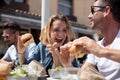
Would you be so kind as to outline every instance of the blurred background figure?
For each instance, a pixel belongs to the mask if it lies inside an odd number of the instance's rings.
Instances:
[[[5,22],[3,26],[3,32],[2,37],[3,37],[5,42],[8,43],[9,47],[5,54],[0,61],[11,65],[11,67],[15,67],[14,66],[19,64],[18,52],[17,48],[18,36],[22,35],[20,33],[20,31],[21,29],[19,25],[15,22],[9,21],[11,22]],[[25,51],[25,57],[28,57],[28,54],[32,53],[33,50],[35,45],[36,45],[34,42],[30,44],[29,44]]]
[[[0,59],[3,57],[9,46],[8,45],[4,40],[2,36],[1,36],[0,37]],[[2,35],[2,33],[0,34],[0,35]]]

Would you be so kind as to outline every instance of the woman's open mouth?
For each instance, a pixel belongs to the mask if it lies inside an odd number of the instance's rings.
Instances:
[[[58,43],[62,43],[63,42],[63,38],[55,38],[55,41]]]

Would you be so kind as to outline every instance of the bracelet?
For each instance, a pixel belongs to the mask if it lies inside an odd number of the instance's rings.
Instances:
[[[24,54],[24,52],[22,53],[18,53],[20,54]]]

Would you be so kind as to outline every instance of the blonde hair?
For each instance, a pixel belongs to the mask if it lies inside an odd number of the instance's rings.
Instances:
[[[54,21],[59,20],[64,21],[66,25],[67,29],[67,37],[64,43],[66,43],[73,40],[75,37],[74,33],[73,32],[70,24],[69,23],[67,18],[63,15],[55,15],[51,16],[51,17],[48,21],[46,25],[45,25],[41,31],[40,40],[43,44],[52,44],[51,38],[50,35],[50,30],[52,26]]]

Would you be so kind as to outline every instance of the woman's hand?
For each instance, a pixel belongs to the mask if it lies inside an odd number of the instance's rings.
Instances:
[[[46,45],[53,58],[53,61],[55,65],[55,67],[60,66],[61,66],[61,63],[60,63],[58,54],[61,54],[59,52],[57,43],[55,42],[53,45],[49,44]]]
[[[71,47],[72,43],[73,42],[70,42],[66,44],[65,45],[60,47],[60,52],[59,56],[61,64],[65,67],[71,67],[72,65],[72,63],[73,57],[70,57],[69,48]]]

